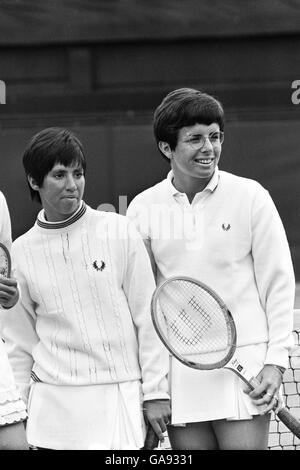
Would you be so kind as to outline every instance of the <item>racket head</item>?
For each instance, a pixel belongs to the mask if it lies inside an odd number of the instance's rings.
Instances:
[[[11,273],[11,259],[10,254],[7,248],[4,244],[0,243],[0,273],[1,275],[6,277],[10,277]]]
[[[236,349],[237,334],[235,324],[231,313],[221,298],[209,287],[201,282],[186,276],[174,276],[164,281],[153,293],[151,304],[151,314],[154,327],[159,337],[171,354],[184,364],[195,369],[206,370],[221,368],[228,363],[233,356]]]

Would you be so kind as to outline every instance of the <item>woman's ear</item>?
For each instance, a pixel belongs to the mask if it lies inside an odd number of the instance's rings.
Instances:
[[[28,175],[27,177],[30,187],[34,190],[38,191],[39,189],[39,187],[35,180],[32,176]]]
[[[160,150],[164,155],[166,157],[170,160],[171,160],[172,156],[172,152],[170,146],[167,142],[160,141],[158,144],[158,146]]]

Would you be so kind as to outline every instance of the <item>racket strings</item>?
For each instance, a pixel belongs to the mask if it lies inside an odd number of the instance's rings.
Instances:
[[[182,280],[177,280],[166,284],[162,289],[159,296],[159,307],[161,320],[164,324],[165,333],[170,344],[180,355],[187,356],[203,363],[217,362],[221,360],[225,357],[232,346],[231,330],[228,324],[228,319],[224,310],[213,296],[196,284]]]

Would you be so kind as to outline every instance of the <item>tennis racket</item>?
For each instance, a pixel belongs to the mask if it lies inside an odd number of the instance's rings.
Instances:
[[[8,250],[4,244],[0,243],[0,273],[1,275],[6,277],[10,277],[11,273],[11,259],[10,254]]]
[[[235,354],[237,339],[236,327],[232,315],[223,301],[212,289],[200,282],[188,277],[173,277],[168,279],[156,288],[152,298],[151,309],[152,320],[157,333],[163,343],[173,356],[188,367],[203,370],[209,370],[221,368],[229,369],[239,376],[252,390],[260,383],[239,361]],[[300,438],[300,421],[293,416],[286,408],[281,408],[277,413],[278,418],[282,421],[293,434]],[[156,445],[153,435],[154,431],[149,427],[144,446]]]

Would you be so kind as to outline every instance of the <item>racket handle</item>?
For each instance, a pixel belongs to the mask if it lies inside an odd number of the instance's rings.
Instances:
[[[300,438],[300,421],[292,415],[291,414],[286,408],[282,408],[277,414],[278,418],[282,421],[291,432],[299,438]]]
[[[158,446],[159,441],[158,437],[152,427],[149,424],[148,428],[144,444],[143,450],[152,450]]]
[[[299,438],[300,438],[300,421],[295,417],[285,408],[281,408],[276,414],[278,417],[286,426],[291,432]],[[255,387],[259,385],[259,381],[255,378],[252,378],[250,382],[251,387],[255,388]]]

